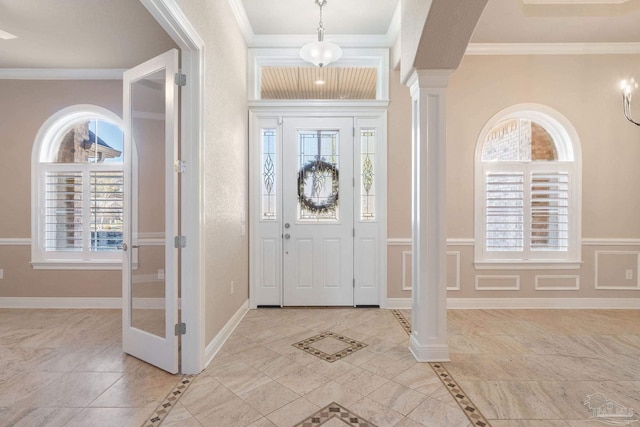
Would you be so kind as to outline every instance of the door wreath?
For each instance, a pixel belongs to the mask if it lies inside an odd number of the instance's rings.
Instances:
[[[338,203],[339,191],[339,172],[335,165],[321,160],[317,160],[309,162],[300,169],[298,175],[298,196],[300,204],[306,210],[318,214],[325,214],[335,209]],[[327,174],[331,174],[332,183],[331,194],[321,202],[317,202],[313,200],[313,193],[318,194],[319,190],[324,187],[324,182]],[[314,189],[312,190],[310,198],[305,195],[305,183],[308,178],[312,179]]]

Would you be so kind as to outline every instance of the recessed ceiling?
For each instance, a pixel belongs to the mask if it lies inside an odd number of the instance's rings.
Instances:
[[[319,21],[319,8],[314,0],[241,0],[253,31],[257,35],[290,35],[315,34]],[[389,28],[391,21],[399,0],[328,0],[323,9],[323,21],[327,35],[333,34],[348,35],[385,35]]]

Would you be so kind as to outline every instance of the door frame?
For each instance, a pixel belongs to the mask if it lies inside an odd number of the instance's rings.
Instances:
[[[354,119],[354,130],[375,127],[377,131],[376,174],[376,212],[377,220],[373,222],[358,221],[356,209],[354,224],[356,231],[356,239],[354,243],[354,256],[358,253],[358,243],[366,241],[372,245],[376,256],[374,278],[377,289],[368,291],[360,286],[362,274],[359,272],[361,265],[357,256],[354,257],[354,275],[357,283],[354,301],[354,305],[378,305],[382,308],[386,308],[387,296],[387,153],[387,101],[330,101],[326,102],[272,101],[251,101],[249,116],[249,202],[250,227],[249,258],[250,269],[249,276],[250,284],[249,307],[254,309],[260,306],[283,306],[282,237],[282,216],[277,214],[275,221],[262,221],[260,203],[262,187],[260,133],[264,127],[276,128],[276,144],[281,147],[283,118],[288,117],[316,118],[333,117],[350,117]],[[276,254],[269,264],[276,266],[272,274],[273,286],[261,286],[263,274],[262,268],[261,236],[265,234],[271,237],[270,245]],[[281,168],[277,165],[276,185],[278,189],[277,195],[282,194],[281,185]],[[277,206],[282,207],[281,200],[278,195]],[[358,171],[354,169],[354,175],[358,177]],[[360,140],[356,137],[353,144]]]
[[[180,271],[182,322],[186,323],[186,332],[181,338],[181,374],[197,374],[205,368],[205,324],[204,241],[201,237],[205,228],[204,219],[204,207],[203,182],[200,178],[204,173],[204,81],[205,75],[204,42],[177,4],[175,0],[140,0],[143,5],[174,41],[181,52],[181,72],[187,76],[187,85],[181,88],[180,115],[180,150],[179,157],[188,165],[181,177],[180,196],[181,217],[180,222],[181,234],[187,237],[187,245],[182,251]]]

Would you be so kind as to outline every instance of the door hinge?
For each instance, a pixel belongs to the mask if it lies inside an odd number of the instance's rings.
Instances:
[[[185,74],[180,73],[176,73],[174,77],[174,81],[177,86],[186,86],[187,79]]]
[[[174,169],[176,173],[185,173],[186,171],[186,161],[180,160],[175,160],[174,165]]]
[[[177,248],[185,248],[186,246],[186,236],[175,236],[174,243],[174,247]]]
[[[177,323],[175,326],[175,335],[177,336],[186,334],[186,323]]]

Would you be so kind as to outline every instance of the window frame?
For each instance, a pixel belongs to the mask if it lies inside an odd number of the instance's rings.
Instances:
[[[46,209],[45,190],[46,181],[45,177],[46,171],[77,171],[87,175],[95,171],[125,171],[124,163],[119,163],[104,164],[96,163],[78,164],[77,168],[69,164],[58,164],[52,163],[48,160],[55,156],[58,147],[56,143],[68,130],[71,124],[86,120],[97,120],[107,122],[123,129],[123,122],[121,118],[111,111],[99,106],[88,104],[82,104],[66,107],[56,112],[45,121],[39,130],[35,139],[32,153],[31,174],[32,191],[31,204],[31,264],[34,269],[77,270],[122,270],[122,251],[46,251],[45,244],[46,227],[43,220],[43,213]],[[135,192],[136,184],[135,173],[131,187]],[[134,152],[133,164],[135,164],[135,148]]]
[[[477,269],[578,269],[582,263],[581,258],[581,159],[580,142],[577,132],[567,118],[552,108],[543,105],[530,103],[513,105],[495,114],[483,127],[477,139],[474,163],[474,233],[475,237],[474,264]],[[527,186],[533,173],[552,173],[565,172],[569,174],[568,251],[532,251],[526,247],[521,251],[487,251],[486,232],[486,177],[488,173],[512,173],[517,171],[524,173],[524,234],[531,228],[531,220],[526,202],[530,200],[531,190]],[[553,137],[559,159],[555,161],[482,161],[482,152],[487,135],[500,123],[511,119],[523,119],[535,122],[542,126]]]

